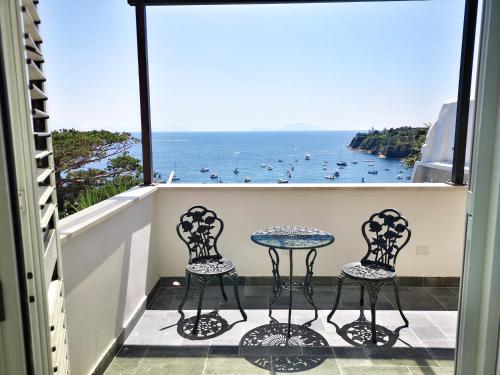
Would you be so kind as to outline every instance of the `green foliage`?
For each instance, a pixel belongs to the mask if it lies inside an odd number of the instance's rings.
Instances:
[[[103,130],[81,131],[70,129],[63,129],[52,133],[56,174],[56,182],[58,197],[59,215],[63,217],[138,185],[142,182],[142,167],[139,160],[129,155],[128,150],[132,145],[138,142],[130,133],[116,133]],[[99,168],[95,165],[107,162],[105,168]]]
[[[128,190],[137,185],[137,182],[127,177],[116,177],[113,181],[97,187],[87,188],[79,193],[74,204],[72,206],[75,212],[82,210],[114,196]]]
[[[350,147],[354,149],[366,151],[378,155],[382,154],[386,157],[391,158],[399,158],[403,159],[404,163],[407,167],[413,167],[414,163],[421,158],[420,151],[423,144],[424,144],[427,132],[431,125],[425,123],[423,127],[403,127],[386,129],[379,131],[373,128],[366,132],[357,133],[350,143]]]

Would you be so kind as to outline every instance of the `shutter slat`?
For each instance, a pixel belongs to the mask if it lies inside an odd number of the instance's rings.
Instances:
[[[35,159],[42,159],[52,154],[52,151],[50,150],[46,150],[39,152],[35,154]]]
[[[30,81],[45,81],[45,77],[43,73],[38,67],[32,60],[28,60],[28,76]]]
[[[57,260],[57,247],[55,230],[51,230],[48,237],[46,249],[44,256],[45,281],[46,289],[48,290],[52,277],[55,267]]]
[[[36,109],[32,109],[32,117],[35,119],[47,119],[49,118],[48,114],[40,110]]]
[[[51,185],[47,186],[39,187],[40,192],[39,199],[39,205],[42,206],[46,204],[51,195],[55,188]]]
[[[52,172],[53,170],[50,168],[37,168],[37,182],[40,183],[44,181]]]
[[[41,225],[42,229],[43,229],[47,228],[49,223],[51,219],[53,214],[54,214],[55,208],[56,207],[54,203],[50,203],[42,212],[41,221]]]
[[[45,94],[41,89],[34,85],[35,84],[30,83],[29,86],[31,98],[31,100],[47,100],[47,96]]]

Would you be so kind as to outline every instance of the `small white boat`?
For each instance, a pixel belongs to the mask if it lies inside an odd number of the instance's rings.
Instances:
[[[244,182],[247,183],[252,181],[253,180],[249,177],[245,177]]]
[[[323,170],[325,170],[326,172],[327,168],[326,165],[325,167],[324,165]]]
[[[273,168],[272,166],[268,166],[268,168],[266,168],[270,171],[274,169]]]
[[[396,179],[401,180],[402,180],[402,176],[401,175],[397,175],[396,178]]]
[[[330,180],[334,180],[335,178],[335,176],[333,175],[325,175],[324,178]]]
[[[237,168],[236,167],[233,171],[234,174],[238,174],[239,173],[239,169]]]
[[[401,170],[397,172],[399,173],[400,174],[406,173],[405,172]]]
[[[305,160],[310,160],[311,158],[310,154],[305,154]]]
[[[212,179],[217,179],[218,177],[218,175],[214,173],[215,174],[213,174],[209,177]]]
[[[265,168],[266,166],[266,164],[261,164],[261,166],[260,164],[261,168]]]
[[[277,183],[280,184],[288,183],[288,180],[284,179],[280,179],[282,178],[278,179]]]
[[[368,174],[373,174],[374,175],[378,174],[378,171],[376,170],[370,170],[369,169]]]
[[[209,168],[204,167],[200,169],[200,172],[204,173],[209,171]]]

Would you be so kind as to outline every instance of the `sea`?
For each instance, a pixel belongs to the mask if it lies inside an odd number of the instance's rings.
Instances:
[[[167,180],[172,170],[179,179],[173,183],[244,183],[245,178],[251,179],[251,183],[277,183],[279,179],[286,180],[290,183],[323,183],[328,184],[365,182],[369,183],[392,182],[409,183],[412,170],[404,167],[399,159],[389,159],[363,152],[351,150],[348,146],[357,131],[281,131],[271,132],[254,131],[250,132],[152,132],[153,170],[159,173],[162,180]],[[141,160],[141,144],[136,144],[128,152]],[[333,175],[337,170],[340,175],[333,180],[324,178],[328,175]],[[342,160],[348,164],[343,167],[336,165]],[[208,172],[201,172],[201,168],[207,168]],[[132,134],[139,139],[141,134]],[[367,173],[376,170],[377,174]],[[233,173],[236,168],[240,173]],[[305,159],[308,154],[311,160]]]

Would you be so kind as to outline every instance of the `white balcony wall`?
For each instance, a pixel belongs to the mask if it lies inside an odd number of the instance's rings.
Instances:
[[[188,252],[174,230],[181,213],[194,205],[204,205],[216,211],[224,221],[225,229],[219,241],[221,254],[235,260],[240,276],[271,276],[271,263],[266,249],[251,242],[250,235],[258,229],[279,225],[300,225],[316,227],[332,233],[336,239],[333,245],[319,249],[315,267],[315,276],[336,276],[343,264],[361,259],[367,248],[360,229],[362,224],[372,213],[387,208],[395,208],[409,220],[412,232],[412,239],[398,257],[397,271],[400,276],[456,277],[460,275],[463,249],[466,189],[442,184],[362,184],[310,185],[175,185],[160,185],[156,197],[155,220],[162,229],[157,232],[158,270],[161,276],[183,276]],[[301,275],[305,273],[305,252],[297,250],[294,260],[294,272]],[[281,250],[281,265],[284,272],[288,272],[288,255]]]
[[[72,374],[89,374],[102,357],[114,343],[135,313],[145,302],[147,295],[159,277],[150,265],[154,262],[150,244],[154,206],[154,188],[143,188],[129,191],[69,217],[61,220],[62,253],[65,284],[67,317]]]

